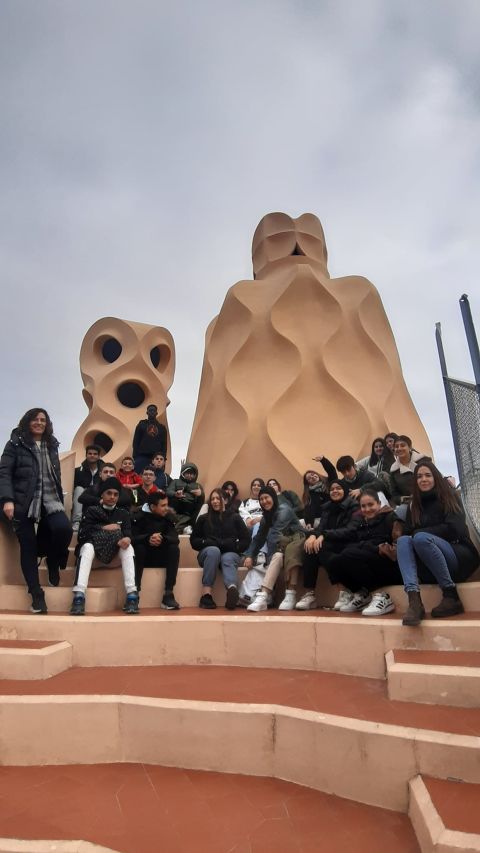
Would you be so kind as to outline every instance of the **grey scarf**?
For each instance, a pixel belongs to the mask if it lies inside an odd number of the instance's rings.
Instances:
[[[43,507],[47,515],[64,510],[64,506],[59,499],[56,479],[46,443],[42,441],[39,446],[35,441],[34,448],[38,465],[38,475],[33,498],[29,508],[28,517],[33,519],[37,522],[40,520]]]

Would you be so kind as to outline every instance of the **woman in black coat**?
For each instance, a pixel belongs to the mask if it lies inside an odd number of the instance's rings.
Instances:
[[[412,501],[407,511],[404,533],[397,541],[397,558],[410,604],[402,624],[413,626],[419,624],[425,614],[420,595],[419,582],[438,583],[442,591],[442,600],[431,612],[432,618],[444,618],[463,612],[464,608],[458,594],[455,584],[467,579],[479,564],[479,555],[470,538],[463,511],[458,496],[431,461],[424,461],[417,465],[414,474]]]
[[[331,499],[322,507],[319,524],[306,539],[304,545],[303,569],[305,594],[296,605],[296,609],[303,610],[308,610],[316,608],[315,589],[318,577],[319,566],[327,567],[334,556],[340,553],[347,544],[356,538],[356,530],[360,523],[359,514],[359,506],[356,500],[349,496],[345,485],[337,479],[330,483],[329,495]],[[342,596],[339,603],[343,602]]]
[[[220,567],[223,575],[223,579],[227,592],[225,605],[227,609],[235,609],[238,601],[238,568],[242,554],[250,544],[250,534],[245,524],[238,513],[225,511],[225,502],[221,489],[214,489],[209,496],[207,513],[197,518],[190,539],[191,547],[198,551],[198,563],[203,568],[202,584],[203,588],[199,606],[205,609],[215,609],[216,604],[212,596],[212,590],[217,571]]]
[[[352,612],[361,611],[364,616],[382,616],[396,609],[389,593],[379,590],[383,586],[401,584],[401,575],[395,557],[395,550],[392,544],[392,535],[395,516],[390,507],[382,507],[377,492],[368,488],[363,490],[359,500],[360,505],[361,519],[353,534],[353,541],[330,560],[326,568],[332,583],[342,585],[344,589],[335,608],[342,612]],[[370,593],[375,590],[373,597]]]
[[[46,555],[50,585],[59,586],[59,570],[65,568],[72,531],[72,526],[64,511],[58,445],[48,413],[43,408],[33,408],[25,413],[4,449],[0,462],[0,502],[4,518],[11,523],[19,541],[21,566],[29,592],[32,597],[32,611],[36,613],[47,613],[47,608],[43,590],[39,584],[38,561],[39,557]]]

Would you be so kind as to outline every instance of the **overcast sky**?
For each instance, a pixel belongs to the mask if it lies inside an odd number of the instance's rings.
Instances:
[[[455,466],[434,335],[434,323],[441,320],[450,374],[473,378],[457,300],[466,291],[480,334],[480,197],[480,2],[476,0],[247,0],[134,0],[0,0],[0,235],[2,404],[0,410],[0,444],[26,409],[36,404],[47,407],[64,450],[87,414],[77,359],[86,330],[105,315],[166,326],[176,341],[177,368],[168,411],[175,467],[186,452],[194,414],[207,324],[219,310],[229,285],[251,276],[251,239],[257,223],[266,212],[281,210],[295,217],[307,211],[318,215],[325,229],[331,276],[364,275],[378,287],[396,338],[407,384],[432,441],[438,465],[447,473]]]

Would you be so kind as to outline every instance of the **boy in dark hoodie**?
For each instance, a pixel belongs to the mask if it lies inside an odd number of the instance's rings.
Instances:
[[[204,502],[204,488],[197,482],[198,474],[198,469],[196,465],[186,460],[181,468],[180,477],[171,481],[167,489],[167,495],[170,505],[176,513],[176,529],[179,534],[184,533],[189,535],[192,531],[192,527],[200,509]]]
[[[135,561],[136,569],[135,574],[137,589],[140,593],[143,571],[146,566],[166,568],[165,589],[161,604],[161,608],[171,610],[180,608],[173,592],[177,577],[180,555],[178,534],[175,529],[175,516],[168,504],[168,499],[164,491],[158,490],[149,496],[135,520],[133,528],[133,544],[135,552]]]

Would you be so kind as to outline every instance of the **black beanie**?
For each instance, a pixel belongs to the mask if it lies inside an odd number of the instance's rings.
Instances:
[[[106,490],[113,489],[117,490],[120,494],[121,484],[117,478],[112,476],[113,477],[109,477],[104,481],[100,484],[99,494],[102,495]]]

